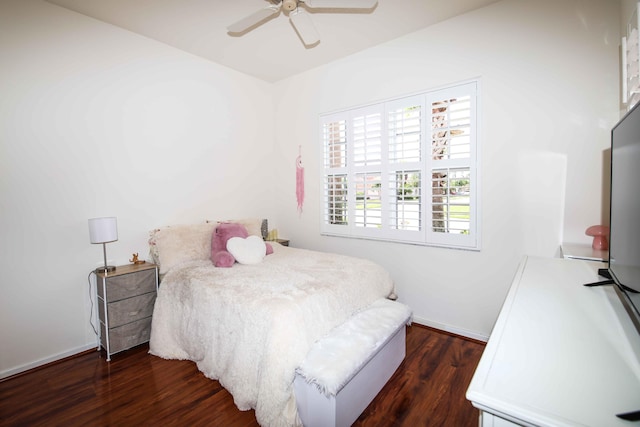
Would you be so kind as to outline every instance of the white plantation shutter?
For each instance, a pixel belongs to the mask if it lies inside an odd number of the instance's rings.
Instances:
[[[426,98],[430,117],[429,123],[430,155],[426,163],[430,181],[430,199],[428,216],[427,240],[432,243],[459,247],[474,248],[478,246],[477,224],[476,137],[477,121],[476,82],[428,93]]]
[[[389,204],[389,229],[394,230],[420,232],[422,229],[422,175],[420,171],[402,170],[397,170],[389,174],[389,189],[390,193]],[[406,240],[410,237],[407,233],[405,235]]]
[[[330,118],[323,125],[323,139],[325,148],[324,163],[325,169],[343,168],[346,167],[347,155],[346,121],[343,119],[335,118],[335,121]]]
[[[479,249],[478,217],[477,116],[477,81],[327,115],[321,117],[324,171],[323,180],[322,233],[327,234],[388,240],[411,243]]]
[[[421,145],[422,125],[422,113],[424,109],[424,100],[420,97],[414,97],[387,104],[388,133],[389,159],[390,163],[420,162],[422,149]]]
[[[381,175],[379,172],[375,173],[368,173],[355,173],[355,179],[356,193],[354,223],[355,227],[381,228],[382,220],[381,197]]]
[[[622,76],[622,102],[627,105],[627,110],[631,110],[636,103],[640,100],[640,13],[640,6],[636,5],[624,32],[625,36],[622,37],[621,56],[622,62],[621,66]]]
[[[419,242],[423,240],[423,201],[424,197],[422,179],[424,144],[423,138],[425,101],[423,96],[414,96],[386,102],[388,156],[387,160],[388,192],[386,200],[388,208],[388,235],[392,238],[404,241]]]
[[[346,120],[338,116],[329,116],[322,123],[322,138],[324,150],[323,161],[324,165],[323,186],[323,223],[331,227],[335,226],[342,227],[348,225],[348,208],[347,163],[347,147]]]
[[[354,167],[370,166],[379,166],[381,163],[382,112],[376,108],[367,108],[353,111],[350,119],[353,150],[353,163]]]
[[[324,204],[325,208],[324,217],[324,221],[333,225],[348,225],[348,203],[347,178],[346,174],[329,174],[325,175],[324,186],[325,200]]]
[[[366,237],[375,237],[382,225],[381,190],[381,179],[383,124],[383,108],[379,105],[351,110],[348,115],[348,127],[347,136],[351,144],[348,149],[348,155],[352,161],[349,168],[350,176],[350,190],[353,195],[350,199],[349,210],[351,220],[350,227],[350,232]]]

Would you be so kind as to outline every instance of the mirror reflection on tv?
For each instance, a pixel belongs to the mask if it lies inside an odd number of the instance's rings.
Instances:
[[[640,109],[638,104],[625,115],[611,131],[611,195],[609,260],[608,267],[609,272],[616,285],[616,291],[620,297],[636,328],[640,334]]]

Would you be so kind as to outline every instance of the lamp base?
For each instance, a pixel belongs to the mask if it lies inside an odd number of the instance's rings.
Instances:
[[[102,266],[104,267],[99,267],[94,270],[96,274],[97,273],[101,273],[104,274],[115,271],[117,267],[113,266]]]

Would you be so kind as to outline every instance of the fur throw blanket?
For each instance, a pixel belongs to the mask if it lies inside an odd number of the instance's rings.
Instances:
[[[326,336],[314,344],[304,360],[296,371],[306,382],[315,384],[319,391],[328,396],[335,396],[362,368],[376,353],[379,348],[386,344],[399,329],[411,323],[412,312],[409,307],[398,302],[387,299],[379,299],[344,323],[335,328]]]
[[[234,266],[226,269],[216,268],[208,261],[184,262],[168,271],[161,284],[154,310],[150,343],[150,353],[166,359],[192,360],[208,378],[217,379],[232,395],[239,410],[255,409],[257,421],[264,426],[286,426],[299,425],[292,383],[296,368],[300,366],[314,343],[349,318],[381,298],[385,298],[393,292],[393,283],[388,273],[377,264],[363,259],[273,245],[275,252],[259,264]]]

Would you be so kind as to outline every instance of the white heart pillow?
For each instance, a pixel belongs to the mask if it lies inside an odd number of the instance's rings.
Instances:
[[[261,262],[266,255],[266,245],[260,237],[253,235],[246,238],[237,237],[233,237],[228,240],[226,247],[228,252],[241,264],[256,264]]]

